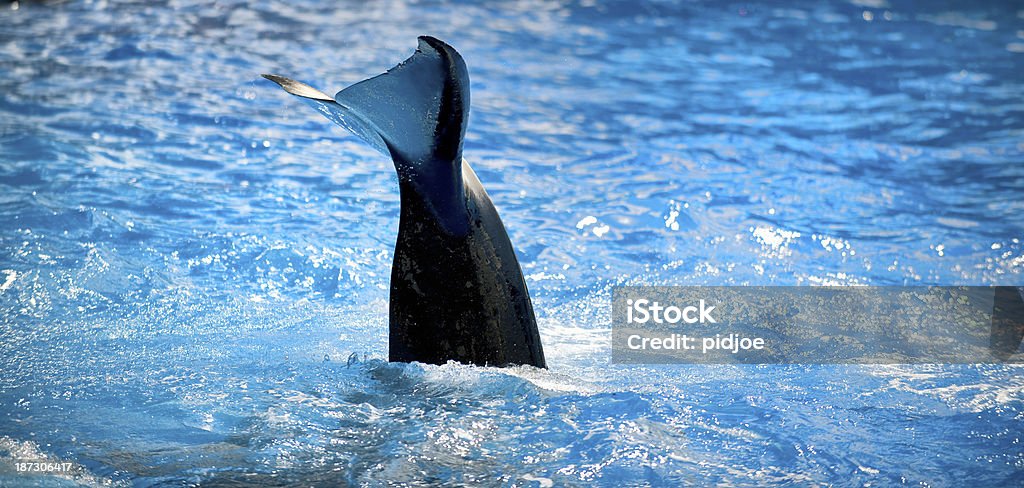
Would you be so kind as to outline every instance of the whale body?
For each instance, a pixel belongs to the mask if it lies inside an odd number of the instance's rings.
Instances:
[[[392,159],[398,175],[401,211],[390,284],[389,361],[440,364],[450,361],[489,366],[528,365],[544,368],[546,363],[530,297],[513,246],[493,204],[470,165],[462,158],[463,140],[468,120],[470,99],[468,71],[460,54],[441,40],[423,36],[413,56],[380,75],[352,85],[331,97],[308,85],[277,75],[262,75],[310,104],[318,111]]]

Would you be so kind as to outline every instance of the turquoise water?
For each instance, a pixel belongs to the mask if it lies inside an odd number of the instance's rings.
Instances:
[[[1020,285],[1024,263],[1024,12],[1008,2],[924,3],[875,0],[832,4],[613,2],[402,3],[82,2],[0,4],[0,484],[172,486],[378,485],[390,480],[416,485],[581,486],[769,485],[1000,486],[1024,484],[1024,377],[1019,366],[629,366],[609,364],[610,289],[617,285]],[[420,34],[435,35],[459,49],[470,67],[473,105],[465,152],[504,217],[534,299],[550,371],[386,363],[388,279],[398,216],[397,181],[391,163],[258,75],[285,74],[330,92],[383,71],[410,55]],[[51,476],[18,473],[18,460],[71,462],[71,471]]]

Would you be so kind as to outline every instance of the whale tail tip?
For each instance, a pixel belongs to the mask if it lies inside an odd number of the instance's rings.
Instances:
[[[290,94],[305,98],[328,102],[334,102],[333,98],[326,94],[304,83],[282,76],[271,74],[261,74],[262,77],[274,82]]]

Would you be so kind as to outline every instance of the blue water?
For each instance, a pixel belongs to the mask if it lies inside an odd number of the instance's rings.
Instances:
[[[299,2],[86,1],[0,5],[0,485],[274,486],[279,485],[426,485],[563,486],[682,485],[995,486],[1024,485],[1024,370],[1017,366],[627,366],[610,364],[610,289],[623,284],[716,285],[1020,285],[1024,276],[1024,9],[1009,2],[913,2],[870,0],[840,3],[514,2]],[[406,59],[422,33],[442,38],[462,52],[472,77],[472,112],[465,151],[508,226],[533,296],[550,370],[386,363],[388,278],[398,216],[397,182],[392,164],[258,74],[287,74],[331,93]],[[18,473],[16,461],[71,462],[72,470],[54,476]]]

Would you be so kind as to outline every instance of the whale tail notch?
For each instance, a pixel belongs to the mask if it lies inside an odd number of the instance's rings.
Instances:
[[[463,137],[468,120],[469,94],[469,81],[467,68],[461,56],[452,48],[443,42],[432,37],[422,36],[416,51],[411,57],[382,74],[350,86],[338,92],[333,98],[306,84],[281,76],[264,74],[264,77],[280,85],[284,90],[305,100],[327,118],[350,131],[380,152],[397,160],[415,162],[435,160],[460,161]]]

